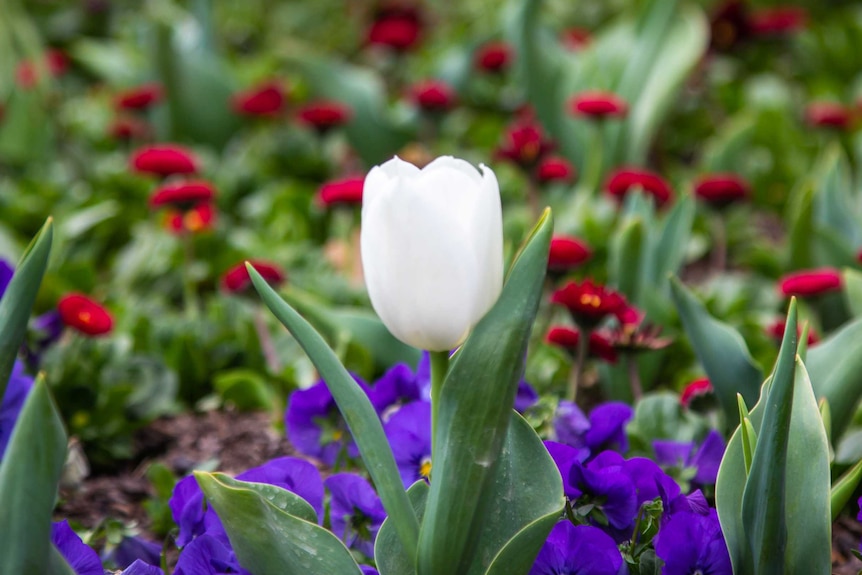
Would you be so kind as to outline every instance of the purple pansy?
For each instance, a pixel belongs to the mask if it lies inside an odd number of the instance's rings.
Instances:
[[[417,401],[404,405],[394,412],[386,423],[384,429],[389,442],[405,488],[406,489],[418,480],[428,478],[431,468],[431,406],[429,402],[423,401]]]
[[[2,297],[6,290],[14,274],[14,266],[7,260],[0,258],[0,297]]]
[[[19,414],[33,385],[33,380],[24,373],[23,363],[16,361],[6,387],[0,406],[0,461],[2,459]]]
[[[324,381],[320,381],[308,389],[295,391],[291,394],[285,416],[287,435],[294,447],[304,455],[315,457],[331,467],[344,452],[351,457],[359,456],[358,450],[350,437],[349,429],[339,411],[334,399]],[[371,390],[357,375],[352,376],[367,395],[371,396]]]
[[[658,463],[667,467],[694,468],[696,472],[692,481],[698,485],[711,485],[715,483],[719,466],[725,450],[725,444],[719,432],[711,430],[704,439],[697,451],[694,442],[683,442],[668,440],[653,440],[653,446]]]
[[[373,557],[373,548],[375,539],[381,524],[386,517],[386,513],[378,496],[367,480],[360,476],[350,473],[339,473],[328,477],[324,482],[331,495],[330,520],[332,532],[350,548],[358,551],[369,557]]]
[[[627,404],[620,402],[608,402],[594,408],[589,416],[590,426],[583,438],[593,454],[610,449],[624,453],[629,447],[625,431],[626,424],[634,415],[633,409]]]
[[[537,557],[528,575],[617,575],[623,567],[623,559],[614,541],[601,530],[591,526],[576,526],[567,521],[561,521],[555,525]]]
[[[536,391],[528,382],[521,380],[518,385],[517,392],[514,402],[514,409],[521,413],[525,411],[537,403],[539,397]]]
[[[406,364],[397,364],[388,370],[373,386],[370,393],[370,398],[376,410],[386,418],[385,412],[399,405],[419,400],[421,395],[420,383],[414,371]]]
[[[569,478],[571,467],[577,461],[582,463],[588,456],[589,452],[584,448],[578,449],[562,443],[546,440],[543,443],[554,461],[562,478]],[[573,488],[567,480],[563,481],[565,496],[571,498],[575,498],[581,493]]]
[[[701,514],[690,512],[681,512],[673,514],[667,522],[662,525],[655,540],[656,555],[665,562],[661,575],[688,575],[692,573],[700,573],[704,575],[730,575],[732,571],[731,563],[726,545],[721,530],[716,511],[711,508],[707,514]]]
[[[149,564],[139,559],[136,560],[119,574],[122,575],[164,575],[164,571],[159,567]]]
[[[630,534],[638,508],[637,493],[636,488],[630,477],[623,470],[622,465],[612,465],[602,466],[602,463],[590,462],[586,466],[576,461],[571,466],[568,481],[574,507],[589,510],[591,523],[609,527],[608,531],[620,539],[626,538],[626,533]]]
[[[194,538],[204,533],[206,529],[204,523],[205,508],[203,494],[194,476],[190,475],[180,480],[175,486],[169,504],[174,522],[179,526],[179,532],[176,541],[178,547],[183,548],[190,544]]]
[[[141,561],[147,564],[156,566],[160,565],[161,559],[162,545],[157,543],[147,541],[138,537],[124,537],[118,546],[108,555],[108,559],[122,569],[130,566],[137,561]]]
[[[98,555],[95,551],[85,544],[69,525],[67,520],[52,524],[51,535],[51,541],[72,569],[78,575],[103,575],[103,567]]]
[[[379,575],[379,573],[377,569],[371,566],[365,565],[359,565],[360,569],[363,575]]]
[[[590,421],[578,406],[573,402],[562,400],[558,404],[553,425],[556,438],[560,443],[566,444],[576,448],[580,448],[585,446],[584,436],[590,427]]]
[[[248,572],[241,568],[233,550],[223,542],[207,534],[203,534],[196,538],[188,545],[184,547],[177,563],[174,575],[248,575]]]

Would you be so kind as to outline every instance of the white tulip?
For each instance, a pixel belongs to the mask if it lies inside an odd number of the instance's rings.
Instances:
[[[421,170],[397,157],[371,170],[365,180],[363,193],[361,241],[361,253],[366,284],[373,307],[392,334],[407,344],[431,351],[443,351],[455,348],[465,340],[469,332],[498,299],[503,283],[503,242],[501,205],[498,182],[492,170],[482,164],[480,173],[466,161],[447,156],[436,159]]]

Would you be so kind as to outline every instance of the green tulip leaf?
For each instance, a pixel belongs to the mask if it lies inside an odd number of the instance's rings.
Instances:
[[[741,394],[747,405],[755,404],[763,375],[751,356],[742,337],[731,327],[713,318],[706,309],[680,281],[674,278],[671,282],[671,293],[684,327],[698,358],[715,390],[716,395],[729,422],[734,425],[738,420],[738,406],[736,398],[737,393]]]
[[[380,527],[375,542],[375,561],[380,575],[416,575],[415,560],[404,556],[402,549],[397,543],[397,534],[392,527],[388,517]],[[420,522],[423,520],[429,488],[425,480],[419,480],[408,489],[407,493],[416,514]]]
[[[632,302],[638,301],[638,294],[640,286],[642,253],[644,249],[646,231],[644,221],[639,218],[632,218],[624,221],[620,229],[613,235],[609,248],[609,259],[608,263],[610,283]]]
[[[833,522],[837,519],[843,509],[854,493],[859,484],[862,479],[862,460],[859,460],[852,468],[845,472],[831,488],[830,496],[831,518]]]
[[[655,286],[664,294],[667,289],[668,277],[672,274],[676,274],[684,261],[695,214],[695,201],[690,195],[683,195],[677,199],[664,221],[656,242],[652,249],[653,254],[651,258],[652,264],[647,270],[647,275],[642,281],[644,286]]]
[[[232,480],[222,474],[196,472],[195,476],[204,494],[220,518],[241,566],[254,575],[303,575],[362,574],[350,552],[334,534],[318,525],[310,506],[300,504],[301,498],[284,490],[278,495],[272,487]],[[292,510],[299,510],[303,516],[292,515]]]
[[[279,296],[251,265],[246,264],[251,280],[266,305],[297,340],[313,363],[328,387],[355,440],[389,517],[403,547],[402,552],[408,557],[414,557],[418,539],[419,524],[412,506],[403,488],[401,479],[380,420],[368,397],[338,360],[335,354],[310,324]]]
[[[853,317],[857,317],[862,316],[862,272],[849,268],[842,269],[842,277],[843,291],[847,307]]]
[[[812,267],[814,262],[813,253],[813,243],[811,239],[815,233],[815,227],[813,217],[813,208],[815,193],[813,185],[808,181],[803,181],[792,190],[788,203],[787,214],[785,218],[789,223],[788,242],[788,268],[793,269],[806,269]]]
[[[862,240],[862,222],[859,218],[852,195],[853,185],[850,165],[839,143],[835,142],[825,150],[815,167],[817,191],[814,200],[814,216],[819,228],[832,232],[852,246],[857,246]]]
[[[44,274],[48,264],[53,235],[53,221],[49,218],[28,246],[0,302],[0,398],[2,398],[20,348],[25,336],[32,308]]]
[[[806,364],[817,398],[824,398],[828,401],[832,417],[832,435],[839,439],[851,420],[855,407],[862,396],[862,318],[856,318],[809,350]]]
[[[0,466],[0,534],[0,555],[4,571],[10,573],[62,573],[62,565],[51,560],[51,535],[52,515],[58,486],[66,456],[66,436],[61,419],[44,379],[41,375],[36,380],[22,408]]]
[[[432,480],[418,551],[418,572],[422,575],[437,573],[467,573],[482,550],[479,546],[485,530],[502,528],[488,525],[497,505],[512,505],[511,501],[494,500],[492,494],[498,466],[510,464],[502,460],[516,389],[523,370],[523,360],[541,294],[553,226],[550,211],[546,210],[511,269],[498,301],[479,323],[452,360],[440,393],[437,424],[433,437]],[[516,531],[536,517],[531,513],[509,526]],[[550,505],[558,503],[559,493],[545,492]]]

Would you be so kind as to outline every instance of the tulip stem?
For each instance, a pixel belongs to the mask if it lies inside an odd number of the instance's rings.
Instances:
[[[716,272],[720,273],[725,270],[727,263],[727,237],[725,225],[721,213],[713,214],[712,221],[713,244],[712,265]]]
[[[576,402],[578,390],[582,382],[589,346],[590,330],[581,329],[577,344],[577,352],[574,376],[570,381],[569,399],[572,403]]]
[[[198,315],[198,302],[195,283],[192,269],[195,260],[194,249],[194,239],[192,233],[184,229],[181,236],[181,240],[183,251],[182,282],[183,292],[183,300],[185,311],[189,318],[193,319],[197,319]]]
[[[442,387],[448,370],[449,356],[449,351],[436,352],[432,351],[430,355],[431,381],[431,394],[432,428],[431,432],[432,442],[432,455],[433,453],[433,443],[436,431],[437,416],[439,408],[439,400]]]
[[[625,358],[626,366],[628,373],[634,403],[636,403],[642,399],[643,392],[635,353],[626,353]]]
[[[281,371],[279,358],[265,319],[262,307],[256,306],[253,317],[254,327],[257,333],[262,352],[269,371],[273,374],[277,374]]]

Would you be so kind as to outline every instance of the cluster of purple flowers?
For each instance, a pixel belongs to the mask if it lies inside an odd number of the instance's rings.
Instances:
[[[714,484],[725,445],[717,432],[710,432],[698,448],[693,442],[654,441],[655,461],[642,457],[623,458],[627,446],[624,426],[633,415],[631,407],[620,403],[608,403],[595,408],[587,418],[574,404],[562,401],[554,425],[557,441],[545,441],[546,446],[560,471],[567,500],[566,515],[554,528],[538,556],[530,575],[582,574],[611,575],[628,572],[627,564],[638,564],[641,555],[648,551],[663,562],[662,574],[669,575],[700,573],[716,575],[732,573],[730,561],[717,517],[700,488]],[[692,492],[684,494],[678,483],[660,467],[659,463],[669,468],[690,468]]]

